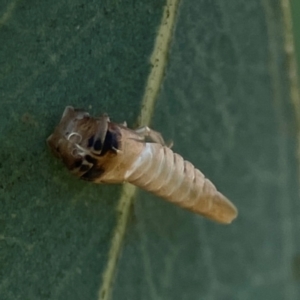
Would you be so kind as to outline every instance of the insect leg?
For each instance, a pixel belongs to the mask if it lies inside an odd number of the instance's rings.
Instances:
[[[165,145],[166,145],[164,140],[161,134],[158,132],[151,129],[147,126],[146,126],[139,128],[135,130],[134,130],[136,134],[143,138],[147,138],[152,142],[160,144],[164,146]]]

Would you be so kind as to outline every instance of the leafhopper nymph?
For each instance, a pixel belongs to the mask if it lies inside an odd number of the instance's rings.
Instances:
[[[87,112],[67,106],[58,125],[47,141],[54,154],[60,158],[69,170],[79,178],[97,183],[119,183],[128,182],[151,192],[160,197],[181,207],[221,223],[228,224],[237,217],[237,209],[225,196],[220,193],[212,183],[197,169],[189,162],[184,160],[181,156],[173,152],[165,143],[161,135],[157,132],[145,127],[134,130],[130,129],[124,124],[112,123],[106,114],[99,117],[91,117]]]

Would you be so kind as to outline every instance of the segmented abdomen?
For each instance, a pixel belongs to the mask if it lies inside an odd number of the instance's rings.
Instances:
[[[153,193],[167,200],[184,208],[222,223],[230,223],[237,215],[237,211],[235,207],[227,198],[217,191],[214,185],[197,169],[189,162],[184,160],[181,156],[175,153],[167,147],[154,143],[145,143],[145,147],[141,154],[126,173],[125,180],[129,182]]]

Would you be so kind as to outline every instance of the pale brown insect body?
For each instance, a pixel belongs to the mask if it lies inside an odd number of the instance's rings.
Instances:
[[[135,130],[131,130],[124,125],[111,122],[106,114],[98,118],[91,117],[88,113],[69,106],[65,110],[61,120],[54,132],[47,140],[48,144],[56,156],[60,157],[70,171],[80,178],[97,183],[122,183],[126,181],[151,192],[171,202],[191,211],[222,223],[228,224],[238,215],[235,207],[227,198],[217,191],[214,185],[197,169],[189,162],[185,160],[166,146],[160,134],[146,127]],[[147,136],[152,142],[144,142]]]

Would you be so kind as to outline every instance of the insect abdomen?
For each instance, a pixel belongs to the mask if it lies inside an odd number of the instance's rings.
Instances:
[[[141,154],[126,173],[125,180],[157,195],[169,201],[182,207],[222,223],[230,223],[237,215],[237,211],[235,207],[227,198],[217,191],[214,185],[197,169],[189,162],[184,160],[181,156],[175,153],[167,147],[154,143],[145,143],[145,147]]]

